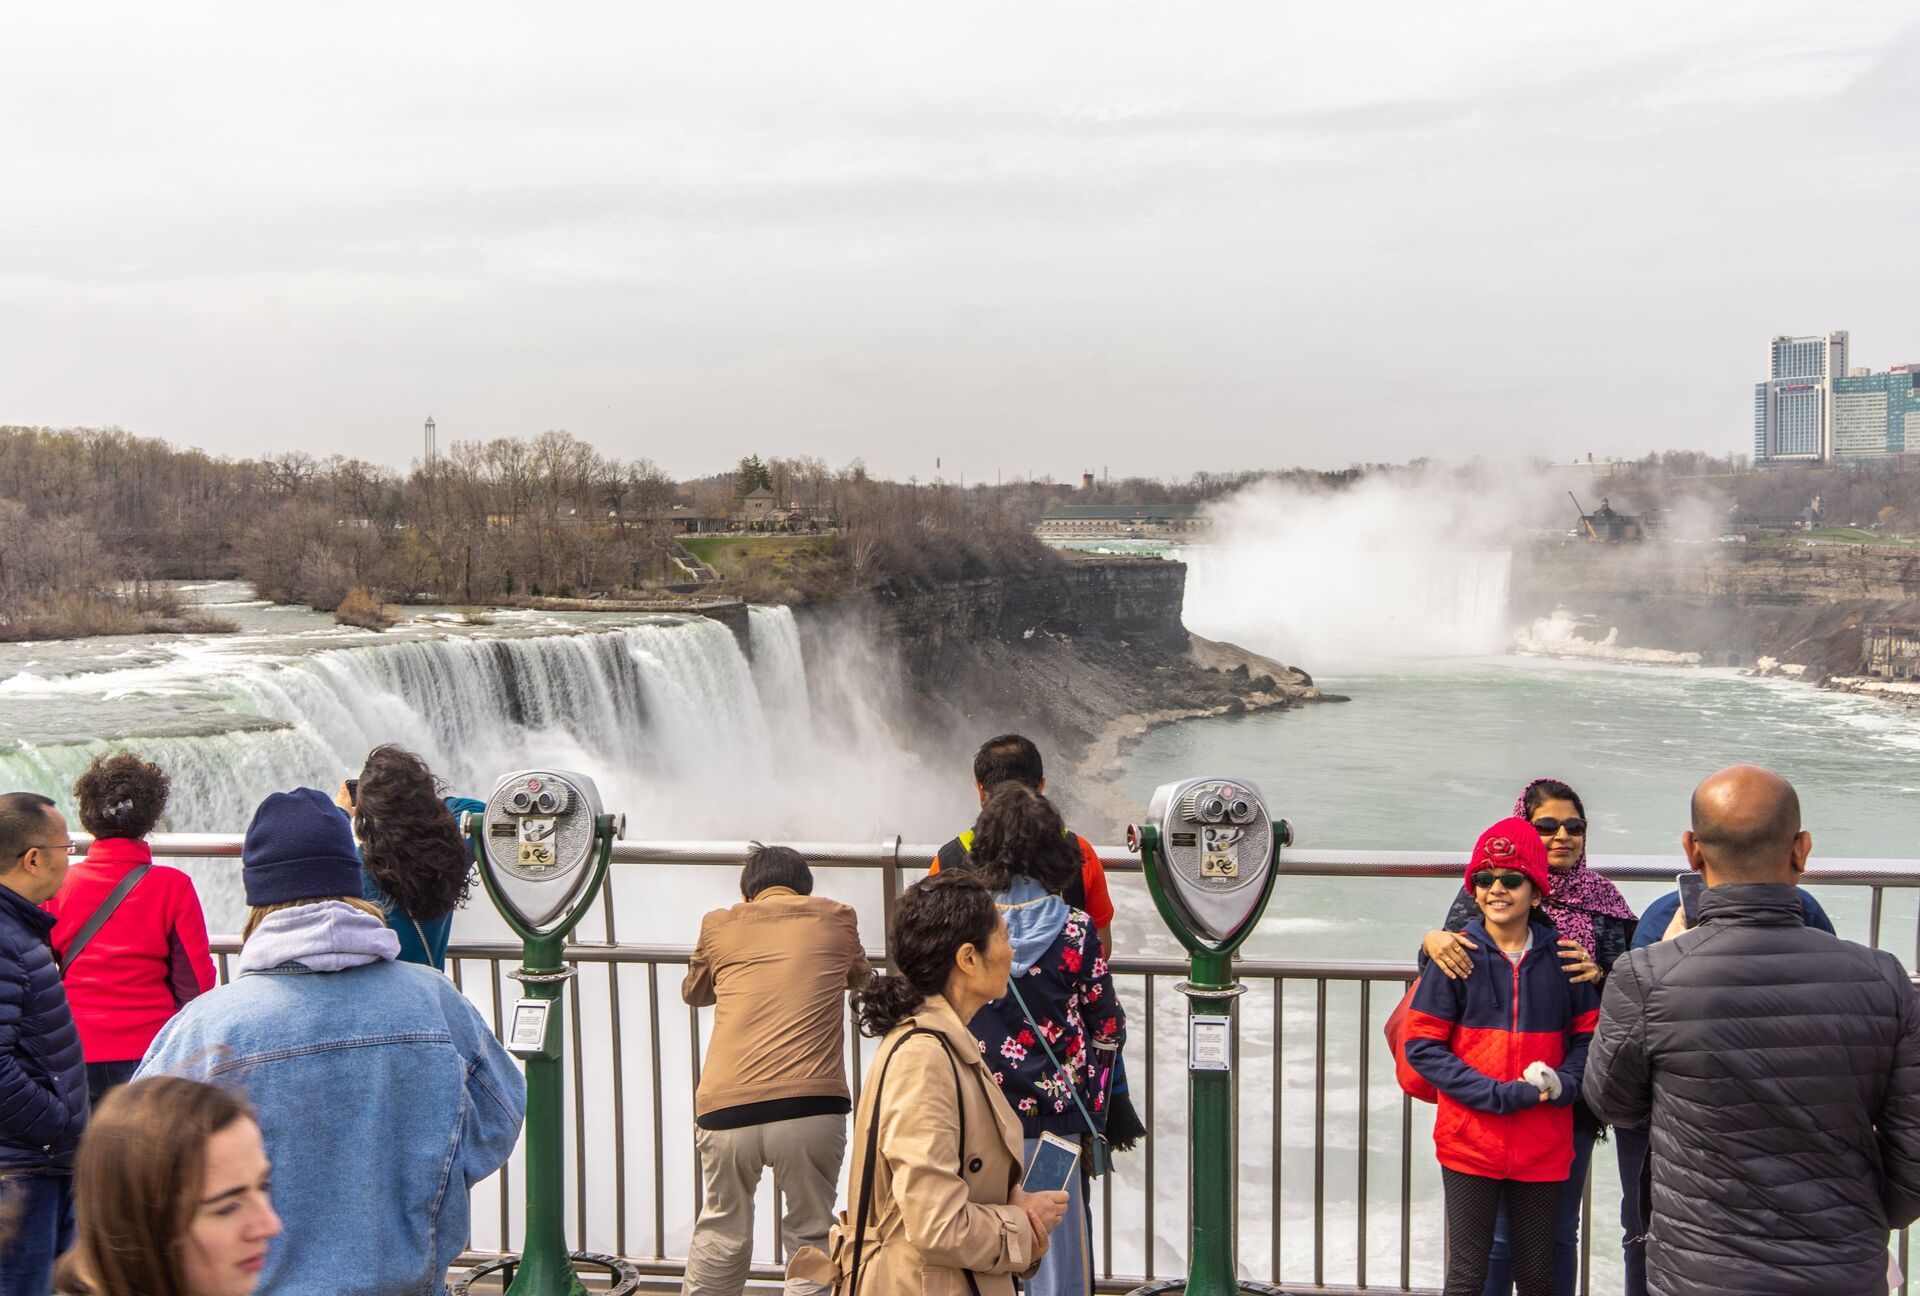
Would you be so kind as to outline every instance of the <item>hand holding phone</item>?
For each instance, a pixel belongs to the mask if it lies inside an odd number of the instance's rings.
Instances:
[[[1686,927],[1690,930],[1698,924],[1700,901],[1705,889],[1704,877],[1699,873],[1690,871],[1677,875],[1676,880],[1681,900],[1680,908]]]
[[[1051,1193],[1065,1190],[1077,1168],[1081,1152],[1078,1143],[1049,1132],[1042,1134],[1022,1181],[1021,1190],[1030,1193]]]

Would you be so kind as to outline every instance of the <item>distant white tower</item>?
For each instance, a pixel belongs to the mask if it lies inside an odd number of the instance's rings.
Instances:
[[[424,428],[424,457],[423,462],[425,466],[432,466],[437,456],[436,427],[435,421],[430,415],[426,420]]]

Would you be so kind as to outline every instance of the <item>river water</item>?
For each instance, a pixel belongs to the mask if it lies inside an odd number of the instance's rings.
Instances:
[[[328,617],[252,602],[238,586],[198,591],[243,625],[239,636],[0,645],[0,784],[63,794],[93,752],[124,743],[165,763],[176,779],[170,828],[238,831],[263,793],[305,782],[331,788],[380,740],[412,745],[459,789],[484,791],[503,769],[548,760],[588,771],[641,835],[872,840],[884,831],[937,840],[970,810],[957,772],[932,766],[888,721],[898,679],[854,645],[810,678],[790,613],[754,609],[750,658],[722,625],[699,618],[496,613],[488,625],[435,613],[380,636],[334,626]],[[1149,734],[1114,777],[1140,807],[1157,783],[1206,771],[1252,777],[1307,846],[1464,850],[1531,776],[1564,777],[1587,797],[1595,852],[1678,855],[1690,787],[1713,768],[1742,759],[1775,766],[1799,785],[1819,856],[1916,855],[1905,803],[1920,787],[1920,720],[1897,707],[1719,671],[1545,661],[1491,653],[1519,628],[1505,625],[1505,556],[1482,551],[1424,556],[1412,578],[1359,565],[1325,579],[1288,580],[1284,600],[1243,597],[1289,563],[1262,537],[1193,552],[1186,619],[1197,631],[1324,670],[1318,683],[1353,700],[1284,713],[1181,723]],[[1271,993],[1249,994],[1243,1028],[1242,1252],[1250,1275],[1269,1279],[1272,1104],[1260,1101],[1281,1058],[1283,1275],[1310,1273],[1315,1006],[1310,982],[1286,989],[1277,1051]],[[1354,989],[1336,985],[1328,995],[1326,1260],[1330,1282],[1356,1277],[1357,1118],[1362,1088],[1371,1120],[1368,1255],[1374,1282],[1397,1269],[1400,1098],[1377,1048],[1365,1087],[1356,1062],[1362,1033],[1376,1034],[1394,996],[1378,989],[1364,1021]],[[1442,882],[1283,879],[1250,954],[1311,959],[1404,959],[1445,910],[1451,887]],[[1183,1243],[1184,1149],[1174,1105],[1158,1121],[1154,1228],[1145,1229],[1142,1159],[1124,1158],[1115,1189],[1115,1269],[1139,1273],[1150,1244],[1163,1271]],[[732,875],[643,869],[620,876],[621,938],[684,944],[693,915],[732,898]],[[1440,1263],[1428,1108],[1415,1106],[1415,1282],[1435,1281]],[[1176,953],[1135,877],[1115,879],[1123,952]],[[1171,1104],[1183,1088],[1183,1001],[1165,986],[1156,997],[1159,1090]],[[628,1165],[691,1162],[676,1081],[660,1146],[628,1116]],[[216,929],[233,930],[241,905],[231,865],[194,866]],[[880,928],[870,877],[840,875],[821,888],[857,901],[872,941]],[[1914,901],[1894,894],[1885,914],[1888,947],[1911,954]],[[666,1251],[682,1255],[691,1186],[668,1185]],[[1845,935],[1865,937],[1864,893],[1823,895]],[[1618,1290],[1615,1232],[1596,1230],[1595,1291]],[[650,1186],[636,1181],[628,1198],[630,1233],[644,1238],[654,1217]],[[589,1099],[598,1111],[607,1042],[589,1036]],[[605,984],[584,976],[578,987],[589,1022],[609,1012]],[[1596,1158],[1596,1199],[1603,1214],[1616,1199],[1608,1152]],[[611,1250],[601,1192],[593,1193],[589,1243]],[[459,919],[465,936],[501,934],[479,905]],[[662,1049],[686,1051],[685,1021],[665,1012]],[[596,1149],[589,1182],[604,1188],[610,1167]],[[474,1241],[485,1246],[495,1216],[483,1206]],[[1636,907],[1661,888],[1629,886]],[[1122,987],[1137,1014],[1145,987]]]

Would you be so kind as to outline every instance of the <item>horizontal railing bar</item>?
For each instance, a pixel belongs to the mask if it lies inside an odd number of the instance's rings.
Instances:
[[[1284,852],[1277,867],[1281,875],[1327,877],[1453,878],[1463,873],[1467,858],[1465,852],[1328,850],[1293,847]],[[612,854],[616,863],[655,865],[694,865],[739,867],[752,843],[745,841],[655,841],[617,841]],[[1920,887],[1920,859],[1834,857],[1811,860],[1803,881],[1816,884]],[[905,863],[934,859],[937,844],[896,844],[892,838],[872,843],[786,842],[818,867],[882,869],[897,858]],[[1628,881],[1667,881],[1688,867],[1677,853],[1673,856],[1617,854],[1589,856],[1591,868],[1609,878]],[[243,837],[238,834],[168,834],[155,834],[149,841],[155,856],[171,858],[239,858]],[[1118,872],[1140,872],[1139,856],[1120,846],[1103,846],[1096,849],[1107,870]],[[91,841],[85,834],[73,835],[82,847]]]
[[[1385,1292],[1395,1296],[1441,1296],[1439,1289],[1429,1288],[1326,1286],[1287,1284],[1284,1291],[1317,1296],[1381,1296]],[[680,1278],[684,1276],[684,1261],[672,1259],[661,1260],[626,1257],[626,1261],[644,1278]],[[1141,1276],[1128,1277],[1116,1276],[1095,1279],[1094,1290],[1099,1293],[1128,1293],[1152,1281],[1165,1281]],[[748,1268],[747,1277],[750,1282],[777,1284],[784,1278],[784,1269],[757,1261]],[[468,1250],[455,1261],[455,1270],[463,1270],[503,1258],[501,1253]]]
[[[1333,962],[1237,959],[1234,964],[1236,975],[1259,980],[1309,979],[1338,981],[1409,980],[1418,975],[1414,963],[1372,962]],[[693,951],[693,946],[630,944],[568,944],[563,950],[562,961],[587,964],[686,965]],[[1191,970],[1189,960],[1172,957],[1132,956],[1115,959],[1108,965],[1115,975],[1185,975]],[[447,952],[448,959],[510,961],[522,958],[522,945],[505,941],[451,943]],[[241,946],[238,936],[220,935],[210,941],[215,953],[236,953]],[[877,967],[884,961],[881,951],[868,950],[868,958]]]
[[[1236,974],[1257,980],[1320,979],[1337,981],[1410,980],[1418,974],[1414,963],[1369,962],[1347,963],[1237,959],[1234,964]],[[565,946],[563,961],[588,964],[685,965],[693,952],[692,946],[583,944]],[[1115,975],[1186,975],[1191,963],[1181,958],[1140,956],[1115,959],[1109,965]],[[521,958],[522,946],[509,942],[452,943],[448,948],[447,959],[511,961]],[[241,945],[237,935],[212,937],[211,945],[216,953],[236,953]],[[882,962],[882,952],[869,950],[867,955],[877,968]]]

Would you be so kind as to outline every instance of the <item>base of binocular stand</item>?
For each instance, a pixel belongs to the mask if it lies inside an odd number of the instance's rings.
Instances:
[[[574,1252],[569,1257],[577,1274],[583,1271],[606,1273],[608,1286],[591,1288],[597,1296],[628,1296],[637,1291],[642,1281],[642,1275],[632,1264],[615,1257],[596,1253]],[[449,1296],[468,1296],[470,1285],[498,1273],[502,1291],[512,1284],[521,1259],[516,1255],[504,1255],[476,1266],[457,1282],[448,1285]]]

